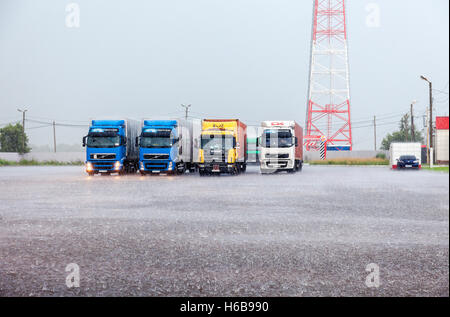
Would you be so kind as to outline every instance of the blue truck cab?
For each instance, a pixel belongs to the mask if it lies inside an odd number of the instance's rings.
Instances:
[[[117,173],[121,175],[130,172],[136,172],[138,161],[138,152],[133,141],[138,132],[140,122],[128,119],[122,120],[93,120],[89,129],[88,135],[83,138],[83,146],[86,147],[86,172],[90,175],[101,173],[106,174]]]
[[[136,140],[136,146],[139,146],[139,170],[142,175],[153,173],[172,173],[181,174],[188,170],[192,171],[196,167],[193,163],[192,148],[192,122],[181,119],[175,120],[144,120],[143,123],[140,136]]]

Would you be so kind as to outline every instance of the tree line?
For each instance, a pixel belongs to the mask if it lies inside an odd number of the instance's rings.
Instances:
[[[391,142],[417,142],[424,143],[424,138],[420,130],[418,130],[414,125],[414,132],[411,128],[411,121],[410,114],[406,113],[401,119],[399,123],[399,130],[392,133],[388,133],[382,141],[381,146],[381,150],[389,150]]]

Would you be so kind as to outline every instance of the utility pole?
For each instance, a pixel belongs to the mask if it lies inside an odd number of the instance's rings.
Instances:
[[[188,119],[188,115],[189,109],[191,106],[191,104],[187,105],[181,104],[182,107],[185,108],[185,117],[186,121]]]
[[[54,120],[53,123],[53,130],[54,146],[54,151],[56,154],[56,131],[55,127],[56,125]]]
[[[25,119],[26,121],[25,117],[25,113],[29,110],[28,109],[20,110],[22,109],[18,109],[16,110],[22,113],[22,120],[23,136],[22,143],[23,149],[25,152]]]
[[[413,101],[411,104],[411,132],[412,142],[415,142],[415,134],[414,119],[413,106],[416,102],[417,101]]]
[[[427,79],[426,77],[422,76],[421,75],[421,79],[427,81],[429,85],[429,104],[430,102],[429,111],[429,125],[428,129],[429,135],[429,145],[428,149],[429,157],[430,161],[431,161],[432,157],[432,153],[431,152],[433,148],[433,111],[432,113],[433,106],[432,87],[432,82]],[[433,161],[428,164],[432,165]]]
[[[427,117],[426,121],[427,131],[426,135],[427,155],[427,162],[429,165],[430,159],[429,142],[429,123],[428,125],[429,117],[429,108],[427,108]]]
[[[373,124],[374,126],[374,150],[377,151],[377,142],[376,127],[376,116],[374,116]]]

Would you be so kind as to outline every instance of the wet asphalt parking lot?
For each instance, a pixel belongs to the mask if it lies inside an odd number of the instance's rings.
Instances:
[[[305,166],[301,173],[291,174],[260,175],[257,167],[249,167],[247,173],[238,176],[201,177],[197,174],[178,176],[87,176],[82,167],[0,167],[0,296],[449,296],[449,174],[426,171],[392,171],[385,167],[353,167]],[[65,266],[75,262],[79,266],[80,287],[67,288]],[[366,286],[367,266],[371,262],[379,267],[379,287]]]

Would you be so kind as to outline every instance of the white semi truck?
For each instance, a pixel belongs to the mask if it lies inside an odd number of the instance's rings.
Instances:
[[[261,173],[271,173],[281,171],[295,172],[302,170],[303,160],[303,129],[294,121],[263,121],[261,125],[262,129],[262,134],[258,139],[257,145],[260,147],[260,165]]]

